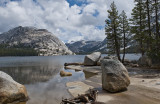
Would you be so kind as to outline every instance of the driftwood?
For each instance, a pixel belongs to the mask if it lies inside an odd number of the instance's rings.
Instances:
[[[75,65],[83,65],[83,63],[65,63],[64,66]]]
[[[95,103],[96,104],[97,97],[98,91],[93,89],[89,89],[89,93],[79,95],[76,97],[72,99],[62,99],[62,100],[61,104],[78,104],[78,103],[82,104],[86,104],[86,103],[90,104],[94,104]]]

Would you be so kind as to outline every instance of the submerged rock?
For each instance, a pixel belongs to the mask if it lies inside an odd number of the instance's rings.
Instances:
[[[72,76],[72,73],[70,72],[60,71],[60,74],[62,77],[67,76]]]
[[[101,61],[102,75],[102,87],[103,89],[108,91],[111,92],[118,92],[124,90],[129,86],[130,82],[130,81],[127,69],[125,67],[116,57],[106,57]]]
[[[99,61],[100,57],[101,57],[101,53],[99,52],[95,52],[91,54],[85,56],[84,63],[85,66],[96,66],[98,61]]]
[[[22,85],[13,80],[12,77],[5,73],[1,71],[0,72],[0,104],[5,104],[17,102],[23,102],[28,100],[28,96],[25,86]]]
[[[140,58],[138,61],[138,65],[141,66],[151,66],[152,65],[152,61],[151,60],[148,56],[145,55],[141,57]]]

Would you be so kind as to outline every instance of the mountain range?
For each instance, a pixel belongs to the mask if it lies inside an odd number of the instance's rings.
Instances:
[[[66,46],[73,52],[77,54],[84,54],[91,53],[97,51],[101,52],[102,53],[106,53],[107,51],[107,47],[106,49],[107,45],[106,46],[107,39],[106,38],[102,41],[87,41],[83,40],[69,43],[66,43]]]
[[[87,41],[83,40],[74,42],[66,43],[66,46],[73,52],[77,54],[86,54],[94,52],[98,51],[96,52],[102,52],[100,53],[106,54],[107,52],[107,38],[106,38],[102,41]],[[139,47],[136,42],[137,41],[129,41],[126,47],[126,53],[139,53],[140,51],[139,52]],[[123,48],[121,48],[121,53],[123,50]]]

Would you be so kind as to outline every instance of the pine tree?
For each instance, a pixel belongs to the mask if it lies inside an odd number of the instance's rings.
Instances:
[[[145,7],[145,5],[143,1],[144,0],[135,0],[135,6],[132,11],[132,12],[131,16],[132,14],[131,23],[132,21],[131,31],[134,35],[134,38],[138,43],[140,47],[140,50],[143,57],[145,50],[145,36],[146,30],[145,32],[146,22],[146,12],[144,11]]]
[[[107,47],[109,50],[109,54],[116,54],[119,60],[121,60],[120,55],[120,39],[121,39],[119,31],[119,18],[117,8],[114,2],[110,5],[111,9],[109,10],[108,11],[108,19],[104,22],[106,22],[105,33],[107,36]]]
[[[152,62],[153,63],[160,62],[160,21],[159,23],[160,17],[159,18],[160,14],[160,0],[152,0],[151,5],[152,3],[152,15],[151,19],[152,29],[152,33],[155,35],[152,35],[152,46],[151,44],[152,48],[151,46],[152,49],[149,51],[148,52],[149,57],[153,59]]]
[[[145,8],[147,15],[147,19],[146,17],[147,23],[147,28],[148,26],[147,31],[148,35],[146,39],[147,39],[147,45],[148,49],[146,50],[150,51],[151,50],[152,40],[152,36],[151,23],[152,7],[152,0],[146,0],[145,2],[146,6]]]
[[[123,53],[122,62],[124,62],[125,54],[127,52],[125,52],[127,44],[129,40],[130,36],[129,33],[130,35],[130,28],[129,24],[125,11],[122,11],[122,12],[119,17],[120,25],[120,30],[122,37],[122,43],[123,47],[122,45],[123,49]]]
[[[159,12],[160,8],[159,10],[160,4],[160,0],[154,0],[153,6],[155,13],[154,18],[155,16],[155,22],[156,34],[156,38],[157,40],[160,36],[159,29]]]

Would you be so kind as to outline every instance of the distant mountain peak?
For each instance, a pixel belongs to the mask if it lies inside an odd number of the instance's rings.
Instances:
[[[66,45],[69,49],[75,53],[80,54],[82,54],[91,53],[95,51],[99,51],[103,53],[106,53],[107,50],[106,43],[107,42],[105,38],[103,41],[96,41],[92,40],[88,41],[83,40],[70,43],[66,43]]]
[[[1,34],[0,37],[0,44],[7,44],[10,46],[8,47],[18,46],[22,46],[22,48],[29,47],[33,48],[39,52],[39,55],[43,55],[47,56],[52,55],[60,55],[69,54],[73,54],[65,45],[62,41],[60,41],[57,37],[47,30],[45,29],[38,29],[34,27],[25,26],[27,27],[25,27],[19,26],[12,29],[11,29],[7,32]]]

